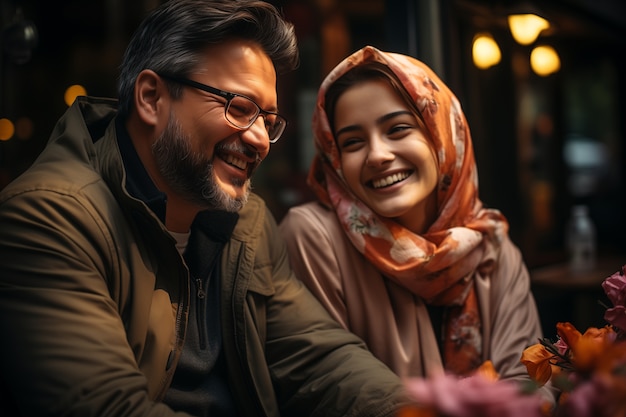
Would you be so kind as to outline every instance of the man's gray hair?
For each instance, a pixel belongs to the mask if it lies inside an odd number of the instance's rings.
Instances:
[[[136,30],[125,52],[120,69],[118,88],[119,100],[119,112],[122,117],[128,116],[133,104],[134,84],[139,73],[146,68],[159,72],[186,76],[194,70],[202,53],[208,46],[232,39],[250,40],[258,43],[272,61],[278,74],[293,70],[297,67],[299,58],[296,38],[293,25],[285,20],[276,8],[267,2],[255,0],[169,0],[147,16]],[[179,96],[181,88],[175,85],[170,85],[170,92],[175,97]]]

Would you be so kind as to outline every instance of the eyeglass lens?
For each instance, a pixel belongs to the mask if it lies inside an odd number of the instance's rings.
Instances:
[[[241,96],[233,96],[226,109],[226,116],[229,122],[238,127],[243,128],[248,128],[256,119],[260,112],[259,108],[253,101]],[[270,142],[276,142],[284,130],[287,122],[281,117],[275,114],[263,112],[263,116]]]

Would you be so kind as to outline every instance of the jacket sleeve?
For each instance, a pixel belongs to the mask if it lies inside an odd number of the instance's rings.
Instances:
[[[274,292],[267,306],[267,333],[266,354],[283,414],[290,416],[395,416],[399,407],[406,403],[406,396],[402,382],[393,372],[371,354],[360,339],[340,326],[294,274],[288,262],[287,250],[271,216],[267,238],[274,243],[272,253]]]
[[[40,191],[34,189],[6,199],[0,204],[0,333],[3,339],[0,349],[0,410],[12,409],[16,416],[112,416],[183,416],[149,398],[145,376],[140,371],[126,337],[126,331],[117,306],[110,296],[106,281],[108,274],[115,274],[112,258],[115,252],[114,243],[96,209],[82,198],[64,192]]]

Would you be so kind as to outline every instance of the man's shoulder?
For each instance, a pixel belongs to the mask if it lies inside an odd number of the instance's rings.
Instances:
[[[2,190],[2,200],[15,197],[21,194],[30,192],[53,193],[73,195],[92,192],[101,193],[101,187],[107,188],[99,168],[103,157],[98,155],[94,143],[94,139],[90,136],[92,128],[88,126],[86,115],[81,112],[82,107],[86,107],[82,111],[91,117],[93,124],[96,117],[100,117],[99,122],[103,127],[108,125],[111,116],[103,117],[100,113],[111,113],[109,100],[104,99],[96,100],[92,103],[86,98],[81,97],[63,116],[57,123],[49,141],[32,165]],[[111,151],[107,151],[107,158]]]
[[[250,193],[248,200],[238,213],[239,214],[239,218],[233,232],[233,237],[240,240],[248,240],[251,238],[260,234],[263,227],[267,220],[272,218],[262,197],[254,193]]]
[[[254,193],[250,193],[248,200],[239,212],[240,222],[252,221],[252,219],[258,220],[263,218],[267,209],[266,203],[262,197]]]
[[[103,183],[101,175],[93,169],[83,164],[68,160],[64,160],[61,168],[59,164],[47,163],[36,163],[4,188],[0,194],[0,201],[4,201],[8,199],[17,198],[21,195],[35,193],[43,194],[75,196],[86,193],[100,186],[107,186]]]

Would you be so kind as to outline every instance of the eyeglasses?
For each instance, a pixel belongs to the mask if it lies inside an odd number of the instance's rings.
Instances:
[[[276,143],[286,128],[287,120],[282,116],[275,112],[265,111],[251,99],[243,95],[226,91],[185,78],[171,75],[158,73],[159,76],[170,81],[198,89],[221,97],[226,100],[225,107],[225,119],[233,126],[240,129],[247,129],[254,124],[260,114],[263,116],[270,143]]]

